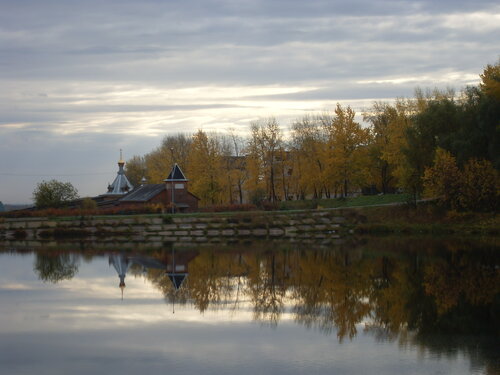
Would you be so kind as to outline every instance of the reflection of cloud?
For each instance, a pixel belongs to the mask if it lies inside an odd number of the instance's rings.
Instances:
[[[11,291],[20,290],[31,290],[32,286],[28,285],[29,284],[15,283],[6,283],[1,285],[1,289],[4,290],[13,290]]]
[[[247,300],[241,301],[238,306],[238,314],[234,313],[231,302],[217,306],[217,309],[208,309],[202,314],[190,304],[176,306],[174,315],[171,306],[165,302],[163,293],[142,276],[127,274],[123,302],[121,298],[121,292],[118,286],[119,280],[114,269],[109,267],[107,259],[94,259],[91,265],[81,264],[78,275],[70,280],[63,280],[56,284],[42,283],[34,278],[20,282],[5,281],[1,283],[2,303],[0,307],[0,324],[3,333],[14,332],[44,332],[48,330],[58,332],[128,328],[170,322],[186,322],[210,325],[222,323],[253,322],[253,314],[251,302]],[[3,256],[2,261],[2,269],[9,266],[9,262],[13,259]],[[284,313],[281,321],[293,320],[292,314]],[[22,302],[24,309],[18,309],[18,304]],[[110,275],[102,277],[103,272]],[[23,292],[15,295],[14,292]]]

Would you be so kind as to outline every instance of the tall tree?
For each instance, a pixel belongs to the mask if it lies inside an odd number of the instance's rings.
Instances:
[[[283,140],[278,122],[273,117],[266,120],[251,123],[251,135],[247,149],[249,173],[250,176],[248,186],[254,191],[264,187],[267,200],[274,202],[278,200],[277,183],[277,164],[279,160],[279,156],[283,149]]]
[[[208,137],[206,133],[200,130],[193,136],[189,151],[188,166],[188,173],[191,179],[191,185],[190,190],[201,199],[201,204],[214,204],[222,202],[222,182],[223,178],[222,174],[221,155],[220,144],[215,136]]]
[[[315,198],[319,198],[324,194],[328,196],[329,192],[325,182],[325,175],[326,163],[323,156],[327,141],[320,116],[305,116],[292,124],[291,135],[291,150],[293,163],[292,176],[295,189],[301,199],[304,199],[306,195],[311,195]]]
[[[370,138],[369,129],[363,128],[359,123],[354,120],[355,116],[355,112],[350,107],[344,108],[339,104],[337,104],[333,121],[327,125],[328,139],[327,157],[328,163],[328,174],[332,185],[341,187],[342,196],[346,197],[350,191],[351,187],[361,187],[367,180],[366,160],[367,162],[367,148]]]
[[[371,123],[372,141],[369,148],[369,153],[371,161],[372,179],[380,191],[385,194],[389,192],[394,185],[395,179],[394,173],[395,167],[394,163],[390,162],[387,154],[391,145],[391,137],[395,131],[398,125],[398,112],[396,106],[387,103],[379,102],[375,102],[369,112],[363,114],[364,121]]]

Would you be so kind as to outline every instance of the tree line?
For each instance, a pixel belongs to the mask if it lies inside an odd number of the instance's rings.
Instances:
[[[337,105],[332,113],[308,114],[292,122],[289,136],[285,137],[281,126],[274,117],[251,122],[249,136],[243,137],[230,130],[227,134],[207,133],[200,129],[192,135],[180,134],[166,136],[159,147],[145,155],[132,157],[126,164],[127,177],[137,186],[144,176],[151,183],[161,183],[175,161],[181,166],[190,180],[190,190],[201,199],[201,205],[210,205],[300,199],[345,197],[369,187],[375,192],[388,193],[404,190],[415,200],[424,195],[439,197],[445,206],[460,209],[489,210],[498,208],[498,171],[500,167],[500,61],[484,68],[479,85],[468,87],[458,94],[451,90],[416,90],[413,98],[399,98],[392,102],[376,102],[362,113],[364,124],[356,120],[356,112],[349,106]]]

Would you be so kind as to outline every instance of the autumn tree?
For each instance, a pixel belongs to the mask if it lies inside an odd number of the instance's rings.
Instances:
[[[400,184],[411,197],[414,203],[424,190],[422,179],[425,169],[432,165],[437,146],[450,151],[454,146],[452,133],[458,129],[459,115],[452,90],[444,91],[434,90],[424,94],[417,89],[415,96],[413,112],[410,124],[405,130],[405,142],[401,149],[403,155],[400,172]]]
[[[500,101],[500,58],[497,63],[492,65],[488,64],[485,68],[482,74],[480,74],[481,81],[480,85],[480,89],[485,93],[490,96],[494,97],[496,100]]]
[[[184,134],[166,136],[159,147],[146,155],[145,158],[148,182],[153,183],[162,183],[163,181],[168,175],[175,163],[179,164],[183,170],[188,170],[188,158],[190,146],[192,141],[190,137]]]
[[[352,187],[361,187],[367,180],[367,146],[370,140],[370,136],[369,129],[363,128],[359,123],[354,120],[355,116],[355,112],[350,107],[344,108],[338,103],[335,112],[335,116],[332,122],[326,125],[326,129],[328,134],[328,142],[326,159],[328,164],[328,176],[332,185],[339,188],[343,197],[346,197],[350,192]]]
[[[327,140],[322,122],[328,115],[322,116],[305,116],[293,123],[291,130],[291,141],[292,171],[292,181],[298,198],[303,199],[308,195],[312,194],[313,198],[320,198],[322,195],[329,196],[329,190],[325,181],[326,162],[324,157]],[[331,122],[331,119],[326,120]]]
[[[402,100],[398,100],[395,104],[391,104],[382,102],[375,102],[368,112],[363,113],[363,119],[371,124],[371,130],[373,138],[369,148],[371,178],[379,190],[384,194],[389,192],[396,186],[397,178],[396,171],[398,166],[401,162],[401,149],[404,141],[404,131],[408,125],[407,115],[406,117]]]
[[[495,169],[490,161],[473,158],[466,163],[462,174],[459,199],[461,207],[466,210],[479,211],[496,211],[500,204],[500,176],[498,170]]]
[[[438,197],[440,202],[444,205],[453,209],[459,208],[460,203],[459,201],[461,185],[461,174],[459,168],[457,167],[456,160],[450,153],[443,149],[437,148],[433,164],[431,167],[426,168],[423,179],[426,195],[430,197]]]
[[[137,155],[135,155],[125,163],[125,173],[130,182],[134,186],[140,186],[141,180],[147,176],[147,168],[146,157]]]
[[[248,173],[246,167],[245,157],[243,153],[245,143],[243,138],[235,134],[234,130],[230,130],[229,136],[233,146],[232,149],[232,161],[230,165],[230,174],[233,182],[236,186],[239,204],[243,204],[244,194],[243,187],[248,177]]]
[[[247,177],[245,156],[243,154],[244,145],[244,140],[241,136],[237,135],[233,129],[230,129],[228,134],[218,136],[219,146],[221,157],[221,175],[222,201],[232,204],[233,203],[237,203],[242,204],[244,199],[244,184]]]
[[[427,195],[431,197],[438,197],[441,203],[447,207],[454,209],[460,209],[472,211],[494,211],[498,206],[500,195],[500,191],[498,187],[500,186],[499,173],[493,166],[491,162],[474,158],[470,159],[465,165],[462,172],[458,167],[455,158],[448,152],[438,147],[432,167],[427,168],[424,174],[424,186]]]
[[[215,136],[209,136],[200,129],[193,137],[189,151],[188,162],[188,174],[191,179],[190,190],[201,199],[201,204],[212,204],[221,203],[222,183],[221,164],[222,160],[221,156],[220,144]]]
[[[278,163],[283,151],[283,140],[278,122],[273,117],[266,120],[251,123],[251,135],[247,149],[249,179],[247,185],[250,191],[255,191],[260,188],[264,189],[267,199],[273,202],[278,200],[277,182],[278,174]]]

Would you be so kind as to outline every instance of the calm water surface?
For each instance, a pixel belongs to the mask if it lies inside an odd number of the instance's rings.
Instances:
[[[0,374],[195,374],[500,374],[500,250],[494,241],[479,243],[465,240],[403,239],[384,238],[358,240],[327,248],[315,245],[301,246],[282,243],[260,243],[192,248],[175,248],[168,246],[137,251],[108,246],[106,250],[98,245],[64,244],[57,247],[0,245]]]

